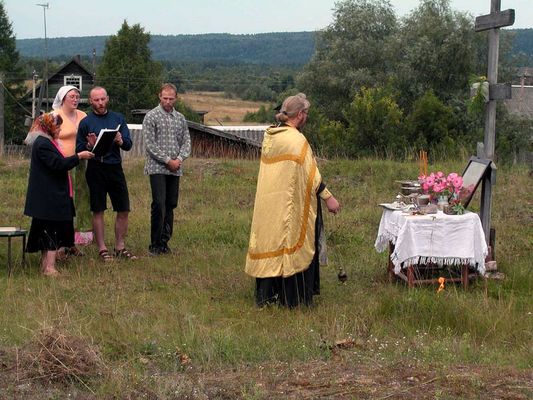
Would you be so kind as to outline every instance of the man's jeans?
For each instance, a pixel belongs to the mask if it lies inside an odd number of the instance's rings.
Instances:
[[[178,203],[179,185],[179,176],[160,174],[150,175],[150,184],[152,193],[151,214],[151,241],[150,250],[159,251],[163,251],[168,249],[168,242],[172,236],[173,228],[173,211],[176,207]]]

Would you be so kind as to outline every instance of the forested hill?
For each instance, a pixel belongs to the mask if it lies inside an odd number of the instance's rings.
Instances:
[[[515,33],[515,38],[513,44],[513,52],[518,53],[523,53],[533,58],[533,31],[532,27],[527,29],[515,29],[511,31]]]
[[[270,65],[285,64],[303,65],[307,63],[314,52],[315,46],[315,32],[281,32],[279,33],[266,33],[249,35],[221,34],[173,35],[153,35],[150,42],[153,58],[157,60],[162,60],[188,62],[217,61]],[[78,54],[85,58],[90,58],[94,48],[98,57],[102,56],[107,36],[48,38],[48,50],[49,58],[55,58],[59,57],[68,58]],[[513,48],[513,53],[524,53],[533,58],[533,29],[509,29],[504,32],[513,32],[515,36]],[[23,57],[38,58],[43,57],[44,39],[22,39],[16,41],[18,51]]]
[[[288,32],[283,33],[268,33],[248,35],[220,34],[174,35],[152,35],[150,45],[153,58],[157,60],[180,61],[226,61],[256,64],[291,64],[302,65],[308,62],[314,52],[315,44],[315,32]],[[102,56],[107,36],[48,38],[48,52],[49,58],[65,56],[70,57],[78,54],[84,57],[91,57],[94,48],[97,56]],[[25,57],[43,57],[44,39],[22,39],[16,41],[17,48],[20,54]]]

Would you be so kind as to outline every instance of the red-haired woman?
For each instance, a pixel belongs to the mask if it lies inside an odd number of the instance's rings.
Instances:
[[[55,267],[57,251],[60,247],[72,247],[74,238],[73,217],[75,213],[72,198],[72,183],[69,176],[68,171],[78,165],[81,159],[88,159],[94,157],[92,153],[84,151],[68,157],[64,156],[57,142],[62,118],[51,113],[38,116],[32,126],[26,140],[26,144],[33,144],[32,149],[30,169],[24,214],[32,217],[32,221],[26,251],[31,252],[41,251],[41,272],[46,276],[55,276],[59,273]]]

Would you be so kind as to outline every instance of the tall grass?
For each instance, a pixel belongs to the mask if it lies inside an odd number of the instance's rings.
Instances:
[[[357,345],[354,352],[360,355],[391,361],[409,360],[424,364],[474,363],[484,365],[533,367],[533,324],[531,251],[533,243],[531,178],[525,168],[511,167],[500,170],[494,196],[492,221],[497,233],[496,253],[499,270],[507,274],[504,281],[478,281],[466,291],[450,284],[440,295],[430,286],[409,290],[402,284],[389,284],[386,274],[386,254],[377,254],[373,247],[381,213],[378,203],[392,200],[397,190],[394,180],[416,177],[418,164],[374,159],[321,161],[321,171],[326,183],[343,205],[341,215],[325,217],[331,265],[321,269],[322,290],[313,309],[291,310],[275,308],[256,309],[253,297],[254,281],[243,272],[255,192],[258,161],[190,159],[186,161],[178,208],[175,215],[175,234],[170,244],[175,255],[153,258],[148,256],[150,195],[148,180],[142,173],[143,160],[129,160],[125,165],[133,208],[126,245],[142,258],[136,262],[116,261],[108,265],[99,262],[94,246],[86,248],[86,257],[74,259],[60,265],[63,274],[58,280],[45,279],[38,274],[38,255],[30,255],[28,267],[19,266],[9,278],[4,268],[0,272],[0,349],[23,348],[42,327],[55,327],[70,335],[87,338],[99,348],[112,373],[95,380],[91,386],[100,394],[119,393],[134,382],[140,382],[155,369],[161,373],[184,371],[183,355],[190,357],[192,365],[205,370],[267,362],[329,359],[335,341],[351,338]],[[30,220],[22,215],[27,177],[28,162],[24,160],[5,160],[0,163],[1,225],[29,227]],[[444,162],[432,167],[449,171],[461,171],[465,162]],[[106,217],[108,246],[112,246],[112,213],[108,210]],[[349,280],[344,285],[338,282],[335,271],[341,266],[348,272]],[[0,243],[0,265],[6,265],[6,242]],[[20,265],[20,244],[14,240],[14,257]]]

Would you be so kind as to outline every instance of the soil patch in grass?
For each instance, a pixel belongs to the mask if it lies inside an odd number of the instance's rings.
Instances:
[[[529,400],[533,395],[533,371],[510,368],[490,368],[471,365],[432,366],[411,364],[407,361],[387,364],[366,358],[336,355],[331,360],[291,363],[277,362],[257,365],[228,368],[217,371],[204,371],[189,364],[182,372],[169,374],[162,373],[152,374],[143,383],[138,382],[117,398],[133,399],[140,398],[163,399],[179,398],[194,399],[384,399],[478,399],[483,398]],[[0,395],[23,396],[29,399],[37,399],[45,393],[77,393],[74,398],[94,399],[102,397],[89,392],[78,383],[69,388],[54,382],[18,380],[12,368],[2,361],[0,377]]]

